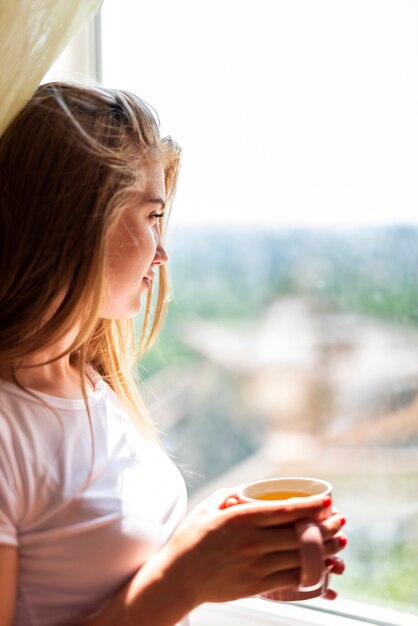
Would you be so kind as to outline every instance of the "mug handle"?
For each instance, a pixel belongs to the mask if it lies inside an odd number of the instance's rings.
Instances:
[[[298,590],[303,592],[314,591],[320,588],[323,584],[326,571],[324,563],[324,553],[322,533],[318,525],[312,522],[306,520],[302,520],[295,523],[295,529],[300,543],[301,565],[301,576]]]

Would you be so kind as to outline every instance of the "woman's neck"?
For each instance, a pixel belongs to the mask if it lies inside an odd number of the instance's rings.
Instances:
[[[22,385],[32,390],[51,395],[66,398],[82,398],[82,390],[78,366],[70,361],[70,355],[68,354],[50,363],[44,363],[55,357],[60,346],[52,347],[27,356],[16,365],[15,373],[17,381]],[[0,378],[9,382],[15,382],[11,367],[0,367]],[[87,392],[90,393],[95,389],[93,383],[87,376],[85,381]]]

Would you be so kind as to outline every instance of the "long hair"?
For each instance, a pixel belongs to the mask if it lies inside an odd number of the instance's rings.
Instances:
[[[140,190],[150,163],[162,163],[164,170],[168,208],[174,196],[180,160],[180,147],[170,138],[160,138],[158,119],[152,109],[138,97],[128,92],[66,83],[48,83],[40,86],[0,139],[0,365],[10,367],[16,384],[17,363],[28,355],[53,344],[78,324],[81,329],[71,346],[56,358],[69,354],[71,363],[77,364],[84,401],[90,418],[85,380],[87,366],[91,365],[118,395],[145,437],[157,440],[156,429],[147,415],[140,396],[134,364],[155,339],[164,319],[168,297],[167,275],[164,266],[159,267],[158,294],[148,293],[140,338],[136,337],[133,320],[108,320],[100,317],[100,305],[105,292],[105,263],[107,236],[133,192]],[[45,322],[45,311],[53,312]]]

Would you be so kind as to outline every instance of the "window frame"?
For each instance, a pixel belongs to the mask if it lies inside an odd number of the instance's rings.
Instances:
[[[99,11],[87,22],[81,27],[78,33],[74,36],[66,47],[43,78],[42,82],[66,80],[75,81],[84,81],[98,83],[102,83],[102,59],[101,12]]]
[[[194,611],[191,615],[192,626],[210,626],[220,623],[230,626],[253,626],[257,624],[261,626],[336,626],[363,626],[369,624],[376,626],[418,626],[418,616],[361,602],[339,599],[332,602],[317,600],[310,600],[307,604],[297,603],[286,603],[266,601],[258,598],[246,598],[237,601],[220,604],[205,604]]]

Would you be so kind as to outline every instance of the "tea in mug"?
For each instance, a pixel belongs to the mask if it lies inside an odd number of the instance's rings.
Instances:
[[[289,498],[298,497],[308,497],[312,495],[311,493],[302,492],[294,491],[275,491],[253,496],[253,498],[259,500],[284,500]]]

